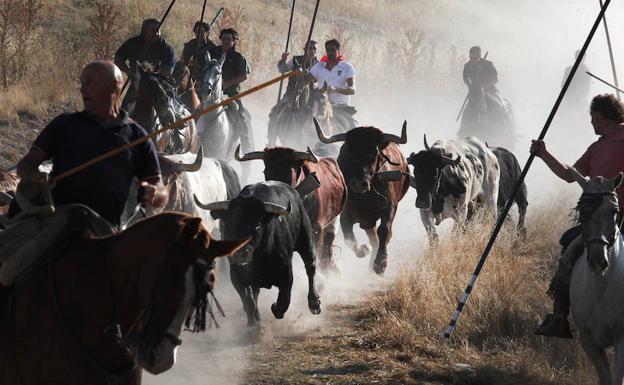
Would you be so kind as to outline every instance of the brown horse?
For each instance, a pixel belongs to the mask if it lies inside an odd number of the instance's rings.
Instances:
[[[196,331],[205,329],[207,307],[211,313],[207,297],[214,283],[213,267],[215,258],[233,253],[248,241],[213,241],[199,219],[180,213],[165,213],[146,219],[119,234],[104,238],[82,237],[55,257],[46,257],[44,264],[21,285],[17,284],[11,291],[3,316],[0,355],[0,384],[111,384],[128,385],[141,383],[141,368],[155,375],[169,369],[175,364],[175,351],[182,342],[179,338],[184,322],[188,327],[194,314],[191,327]]]

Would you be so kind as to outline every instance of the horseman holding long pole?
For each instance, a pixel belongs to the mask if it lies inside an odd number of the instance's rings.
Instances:
[[[624,107],[614,95],[606,94],[594,97],[590,106],[591,123],[594,129],[594,133],[600,137],[597,141],[590,145],[587,150],[576,162],[573,167],[584,176],[592,178],[598,177],[611,178],[624,170]],[[548,292],[554,299],[554,312],[548,315],[537,329],[535,334],[563,338],[572,338],[569,323],[567,318],[570,311],[570,282],[573,266],[584,250],[584,244],[580,226],[576,226],[564,233],[560,241],[563,247],[558,269],[552,281]],[[571,167],[563,163],[549,152],[543,140],[534,140],[531,146],[531,153],[542,159],[552,172],[561,179],[569,183],[575,182]],[[621,219],[624,213],[624,188],[620,186],[617,190],[619,206],[619,213],[613,213]]]
[[[128,112],[130,116],[146,129],[151,131],[153,124],[152,112],[155,108],[161,124],[166,125],[172,123],[175,119],[174,113],[170,110],[168,97],[162,95],[155,100],[152,105],[137,105],[137,100],[140,96],[140,92],[155,88],[163,88],[171,91],[174,85],[171,78],[175,64],[175,55],[173,47],[166,42],[160,35],[160,21],[156,19],[147,19],[142,22],[141,34],[131,38],[124,42],[115,53],[115,64],[130,78],[130,85],[122,104],[122,108]]]

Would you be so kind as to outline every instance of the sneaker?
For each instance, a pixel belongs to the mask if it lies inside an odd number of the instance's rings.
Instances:
[[[536,329],[535,334],[545,336],[551,337],[571,339],[573,338],[567,318],[559,316],[552,314],[548,314],[545,319]]]

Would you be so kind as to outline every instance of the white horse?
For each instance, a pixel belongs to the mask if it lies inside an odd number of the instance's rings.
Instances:
[[[227,118],[225,108],[221,107],[213,111],[200,117],[197,122],[198,131],[206,156],[218,159],[225,159],[228,149],[226,148],[230,131],[229,122]],[[223,100],[222,81],[222,67],[225,56],[224,54],[221,61],[209,60],[202,70],[198,83],[199,97],[201,101],[201,110],[213,105],[219,103]]]
[[[570,286],[570,295],[573,317],[579,330],[581,345],[594,365],[601,385],[622,385],[624,378],[624,244],[618,224],[618,200],[615,191],[623,181],[624,174],[620,173],[611,179],[599,177],[590,180],[585,178],[572,168],[575,179],[584,190],[577,207],[584,245],[586,258],[580,258],[574,266]],[[615,363],[611,374],[605,348],[615,347]]]

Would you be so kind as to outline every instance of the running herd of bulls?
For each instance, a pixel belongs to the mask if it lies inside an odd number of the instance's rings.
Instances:
[[[347,245],[359,259],[371,254],[371,267],[378,274],[384,274],[388,261],[387,250],[398,205],[411,186],[417,190],[416,207],[420,209],[423,223],[432,245],[439,241],[434,227],[448,217],[454,219],[456,228],[461,231],[478,210],[492,216],[505,204],[520,174],[519,163],[512,153],[502,148],[492,148],[475,137],[458,140],[440,140],[429,146],[425,138],[425,150],[405,158],[398,145],[407,143],[407,123],[403,125],[400,136],[383,132],[375,127],[357,127],[345,133],[326,136],[318,121],[314,120],[319,143],[314,150],[300,151],[285,147],[277,147],[241,154],[240,146],[236,149],[235,159],[240,162],[259,160],[264,162],[265,182],[248,185],[241,189],[236,172],[225,162],[206,158],[203,165],[198,166],[201,156],[184,166],[183,155],[168,156],[163,171],[165,181],[171,192],[168,210],[180,210],[200,216],[225,239],[252,239],[247,245],[230,257],[230,278],[243,303],[249,326],[257,326],[260,320],[257,301],[260,288],[278,287],[279,295],[271,310],[276,318],[282,318],[289,307],[293,281],[292,256],[295,251],[302,257],[308,278],[308,305],[313,314],[320,314],[320,301],[314,285],[317,261],[321,270],[337,271],[332,252],[338,219]],[[527,205],[525,184],[515,198],[519,211],[518,233],[525,234],[524,219]],[[358,244],[352,227],[357,223],[366,232],[370,244]],[[184,171],[199,170],[197,178]],[[314,152],[331,154],[320,159]],[[341,144],[338,152],[331,146]],[[410,175],[409,163],[415,171]]]
[[[371,268],[380,275],[386,272],[388,249],[398,205],[411,185],[417,192],[416,207],[420,210],[422,221],[432,245],[439,243],[435,227],[448,217],[454,220],[456,230],[461,231],[478,210],[492,216],[505,205],[520,174],[519,163],[512,153],[502,148],[492,148],[475,137],[437,141],[431,147],[424,138],[424,149],[405,158],[398,145],[407,143],[407,123],[403,125],[400,136],[383,132],[375,127],[361,127],[327,137],[316,118],[314,122],[319,142],[314,151],[330,155],[319,159],[309,147],[306,152],[278,146],[241,155],[239,145],[234,158],[241,163],[257,159],[264,162],[265,182],[253,184],[241,188],[237,172],[225,161],[203,157],[201,147],[197,154],[162,155],[160,159],[164,182],[169,191],[169,204],[163,209],[146,213],[151,216],[163,211],[180,211],[202,218],[207,230],[225,239],[251,239],[249,243],[229,258],[231,282],[241,298],[249,326],[256,326],[260,320],[257,301],[260,288],[278,287],[279,295],[271,309],[276,318],[282,318],[289,307],[293,281],[292,256],[295,251],[302,257],[309,281],[308,304],[312,314],[320,314],[320,301],[314,285],[317,261],[320,269],[337,272],[332,253],[338,217],[346,245],[360,258],[371,255]],[[524,219],[527,206],[527,192],[524,183],[515,199],[519,212],[518,233],[525,235]],[[367,233],[369,244],[358,244],[352,227],[357,223]],[[127,210],[127,225],[133,224],[137,218],[129,204]],[[343,143],[337,154],[333,146]],[[407,164],[414,166],[412,175]],[[17,181],[2,177],[8,183]]]

